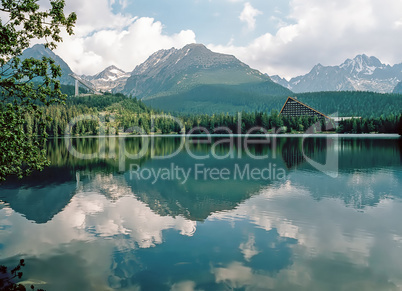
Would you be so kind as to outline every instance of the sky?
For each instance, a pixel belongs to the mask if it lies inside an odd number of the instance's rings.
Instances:
[[[75,11],[78,17],[74,36],[64,35],[63,41],[55,52],[67,62],[75,73],[93,75],[101,71],[108,66],[114,65],[128,72],[144,61],[154,52],[161,49],[180,48],[189,43],[202,43],[213,51],[233,55],[253,68],[269,75],[278,75],[289,78],[308,73],[315,64],[330,65],[339,65],[347,59],[362,53],[379,58],[383,63],[394,65],[402,62],[402,0],[396,0],[168,0],[66,0],[66,12]],[[48,1],[40,0],[45,6]]]

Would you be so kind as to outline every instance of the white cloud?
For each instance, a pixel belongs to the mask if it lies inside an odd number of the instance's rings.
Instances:
[[[240,244],[239,248],[244,256],[245,260],[249,262],[252,258],[260,253],[260,251],[256,248],[255,243],[255,236],[250,234],[247,242],[243,243]]]
[[[270,13],[264,10],[264,15],[278,25],[276,32],[264,33],[261,26],[256,27],[256,18],[263,12],[256,9],[248,2],[242,4],[243,0],[226,0],[234,5],[243,5],[243,10],[238,18],[245,24],[246,31],[260,31],[260,35],[245,45],[239,46],[237,38],[224,45],[209,44],[209,48],[218,52],[232,54],[252,67],[270,75],[278,74],[288,78],[307,73],[315,64],[332,65],[340,64],[346,59],[362,53],[376,56],[385,63],[392,64],[401,63],[400,50],[402,38],[398,37],[402,32],[402,0],[358,0],[354,1],[342,0],[337,1],[323,0],[290,0],[288,15],[281,14],[277,7]],[[187,44],[196,42],[196,36],[193,30],[184,30],[169,34],[165,33],[163,24],[153,18],[144,17],[139,18],[134,15],[114,12],[118,6],[122,12],[127,4],[127,0],[90,0],[86,1],[70,0],[67,4],[67,12],[76,11],[78,19],[74,37],[65,36],[64,41],[56,51],[72,68],[77,74],[94,74],[112,64],[130,72],[156,50],[174,47],[179,48]],[[233,36],[244,37],[242,33],[234,32]]]
[[[66,207],[45,224],[33,224],[27,229],[26,224],[31,224],[24,217],[8,208],[0,209],[0,225],[9,225],[7,231],[0,232],[0,240],[10,242],[1,252],[6,256],[11,257],[17,255],[23,249],[26,255],[40,256],[54,249],[58,249],[64,244],[76,241],[89,241],[96,237],[130,236],[130,240],[124,239],[120,240],[116,238],[114,245],[110,245],[110,253],[114,248],[133,249],[137,247],[144,248],[152,247],[163,242],[163,231],[169,229],[176,229],[181,235],[192,236],[196,230],[196,222],[188,220],[180,216],[174,218],[169,216],[162,216],[155,213],[144,203],[136,199],[132,192],[131,188],[127,186],[124,177],[118,177],[103,175],[97,175],[89,181],[78,185],[77,192]],[[102,193],[109,197],[120,198],[115,201],[107,199]],[[33,243],[30,237],[36,237],[40,238]]]
[[[173,291],[194,291],[196,286],[195,282],[191,281],[182,281],[184,282],[176,283],[172,286],[170,290]]]
[[[243,10],[240,15],[239,18],[241,21],[246,23],[249,30],[253,30],[255,29],[256,21],[256,17],[261,14],[262,14],[262,12],[256,9],[248,2],[244,4],[244,6]]]
[[[396,37],[402,33],[402,25],[400,25],[402,17],[402,2],[397,0],[360,0],[354,1],[342,0],[338,1],[320,0],[291,0],[290,5],[291,11],[286,19],[290,24],[282,23],[275,34],[268,33],[261,35],[245,46],[223,45],[208,45],[210,49],[220,52],[233,54],[252,67],[270,75],[277,74],[288,77],[306,73],[317,63],[321,63],[325,65],[336,65],[341,63],[346,59],[361,53],[378,56],[383,62],[392,64],[401,62],[399,49],[402,44],[402,38]],[[249,17],[249,27],[253,25],[253,17]]]
[[[84,1],[72,0],[67,3],[67,11],[76,11],[78,19],[74,36],[64,36],[63,43],[61,43],[55,52],[61,56],[70,66],[75,73],[92,75],[99,72],[108,66],[114,65],[126,71],[130,72],[139,64],[146,60],[151,54],[160,49],[167,49],[173,47],[180,48],[187,44],[196,42],[194,32],[190,30],[183,30],[175,34],[168,35],[163,32],[163,27],[162,23],[151,18],[146,17],[138,18],[131,15],[116,14],[112,12],[111,6],[117,2],[123,7],[126,5],[126,1],[121,1],[94,0]]]
[[[246,262],[234,262],[211,269],[217,283],[223,282],[232,288],[243,288],[247,290],[263,289],[282,290],[293,290],[295,285],[301,290],[312,290],[318,284],[316,274],[331,273],[334,260],[343,260],[345,266],[352,266],[337,275],[350,279],[350,273],[359,270],[369,270],[373,274],[387,274],[386,282],[402,287],[402,281],[399,275],[402,269],[402,263],[398,259],[402,254],[401,244],[402,238],[394,233],[401,233],[401,226],[391,218],[402,210],[402,204],[395,205],[392,200],[385,199],[374,206],[366,206],[363,213],[352,207],[348,207],[341,199],[327,197],[316,201],[312,196],[312,192],[317,191],[323,194],[328,190],[324,190],[328,185],[325,180],[319,185],[327,185],[321,189],[313,183],[305,183],[311,175],[307,173],[295,175],[285,184],[275,187],[271,185],[261,190],[260,194],[252,197],[230,212],[220,212],[212,214],[207,220],[211,221],[220,220],[231,222],[235,222],[241,218],[252,222],[259,228],[269,231],[275,229],[281,238],[292,238],[298,242],[292,246],[292,264],[273,276],[261,270],[252,269],[246,263],[256,250],[253,235],[249,235],[247,243],[242,243],[240,249]],[[354,193],[362,192],[358,195],[361,200],[361,193],[366,193],[371,189],[377,189],[379,184],[395,185],[397,178],[393,173],[378,172],[366,174],[359,173],[359,178],[354,177],[353,181],[348,182],[349,177],[344,177],[342,181],[332,182],[343,185],[345,189],[339,191],[349,197]],[[366,277],[361,289],[356,286],[355,290],[364,289],[367,280],[373,279],[373,283],[378,279]],[[383,286],[371,289],[376,290],[387,289]],[[323,291],[328,282],[322,281]],[[360,185],[356,183],[356,178],[360,180]],[[325,260],[329,264],[322,264]],[[340,280],[341,284],[347,282]],[[376,234],[375,238],[370,234]],[[360,188],[364,185],[365,189]]]
[[[243,287],[252,283],[253,276],[252,269],[243,265],[239,262],[232,262],[227,268],[221,267],[223,268],[217,268],[211,269],[215,276],[216,283],[224,282],[232,289],[239,288]]]

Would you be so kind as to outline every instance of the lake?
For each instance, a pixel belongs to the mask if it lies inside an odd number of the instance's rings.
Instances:
[[[241,137],[226,138],[152,137],[54,139],[47,144],[48,155],[53,165],[43,171],[21,180],[9,180],[0,187],[0,265],[15,266],[21,257],[25,259],[23,283],[48,290],[320,290],[402,290],[402,140],[394,137],[354,137],[333,135],[307,138],[285,136],[248,141]]]

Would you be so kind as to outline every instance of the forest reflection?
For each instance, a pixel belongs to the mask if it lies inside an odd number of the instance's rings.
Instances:
[[[128,167],[131,162],[142,163],[153,158],[161,158],[169,155],[190,152],[197,156],[204,157],[209,154],[209,158],[214,158],[214,154],[219,158],[240,158],[245,156],[272,159],[281,157],[287,168],[292,169],[305,163],[305,155],[321,163],[325,162],[325,153],[328,147],[335,147],[339,154],[340,164],[346,166],[351,163],[355,167],[366,167],[384,165],[398,165],[402,159],[402,139],[358,138],[337,138],[309,137],[305,139],[297,137],[279,137],[275,139],[257,138],[250,139],[246,145],[243,137],[234,137],[230,139],[226,137],[215,137],[210,139],[199,137],[195,138],[181,137],[130,137],[126,138],[106,137],[100,138],[77,138],[71,140],[71,144],[65,139],[54,139],[49,141],[46,148],[52,166],[72,166],[80,168],[88,166],[92,167],[100,166],[103,171],[115,172],[118,168],[122,155]],[[87,155],[93,155],[93,158],[82,159],[71,154],[68,149],[72,147],[79,153]],[[137,158],[130,158],[137,155]]]
[[[274,141],[261,138],[256,139],[245,148],[243,138],[234,138],[230,144],[227,137],[219,137],[209,140],[205,137],[191,138],[189,144],[182,146],[189,139],[182,137],[154,137],[152,142],[139,137],[121,138],[81,138],[72,140],[72,144],[78,152],[97,155],[90,159],[79,159],[70,153],[64,139],[53,139],[47,145],[47,152],[52,165],[42,172],[38,172],[21,180],[11,179],[2,185],[0,199],[11,206],[15,210],[38,223],[46,222],[65,207],[77,191],[92,191],[103,193],[108,199],[115,200],[128,193],[143,201],[156,213],[173,216],[182,215],[191,220],[204,220],[212,213],[233,208],[258,193],[263,188],[282,185],[290,180],[302,184],[311,189],[316,200],[325,197],[337,197],[356,208],[363,208],[367,205],[374,205],[386,197],[387,189],[395,186],[388,173],[401,166],[401,141],[397,139],[359,139],[349,138],[331,139],[311,137],[305,139],[294,137],[280,137]],[[277,169],[282,169],[286,175],[284,180],[270,179],[266,180],[240,179],[218,180],[209,178],[200,180],[191,175],[185,184],[180,180],[174,179],[153,181],[130,178],[130,165],[134,164],[152,171],[174,167],[194,170],[195,163],[202,163],[203,167],[220,169],[227,168],[233,170],[235,166],[242,170],[248,167],[259,170],[266,169],[273,166]],[[334,179],[327,177],[314,168],[305,160],[306,156],[319,163],[325,163],[327,150],[338,152],[339,160],[339,172],[341,177]],[[143,152],[139,159],[132,159],[118,154],[123,150],[132,155]],[[198,160],[191,157],[189,152],[197,156],[210,156],[206,159]],[[319,178],[320,184],[308,177],[309,173]],[[385,177],[377,180],[374,186],[371,176]],[[173,154],[169,159],[155,158]],[[365,185],[354,185],[359,182],[366,181]],[[360,188],[364,186],[368,188],[363,193]],[[109,191],[113,187],[118,190]]]

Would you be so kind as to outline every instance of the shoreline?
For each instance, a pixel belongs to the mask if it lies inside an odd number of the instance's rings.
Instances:
[[[211,135],[205,134],[157,134],[135,135],[122,134],[118,135],[100,135],[78,136],[69,136],[67,135],[55,137],[48,137],[48,140],[53,139],[67,139],[90,138],[108,138],[112,137],[117,138],[127,138],[150,137],[212,137],[258,137],[262,138],[271,137],[301,137],[305,138],[310,137],[324,137],[343,138],[347,137],[352,138],[378,138],[397,139],[402,138],[399,134],[384,134],[380,133],[370,134],[365,133],[363,134],[340,134],[332,133],[326,134],[322,133],[304,134],[298,133],[296,134],[287,133],[283,134],[209,134]]]

